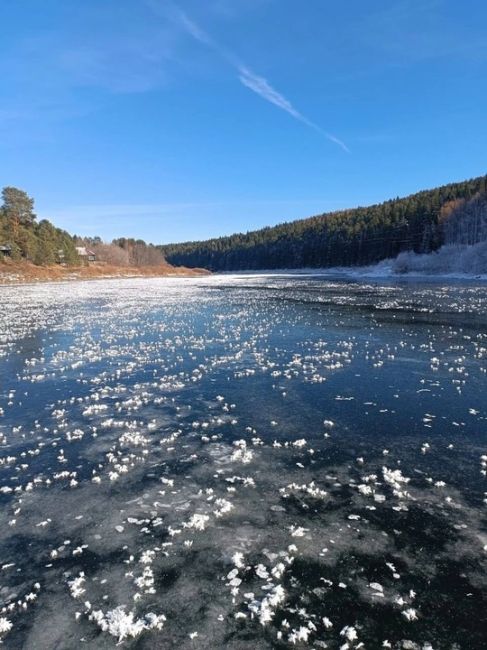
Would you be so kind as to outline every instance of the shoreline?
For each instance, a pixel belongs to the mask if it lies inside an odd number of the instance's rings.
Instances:
[[[209,271],[202,269],[192,269],[184,267],[175,267],[168,265],[156,267],[121,267],[105,265],[99,265],[76,267],[70,267],[52,266],[44,267],[22,262],[16,263],[0,263],[0,287],[5,286],[44,283],[49,282],[69,282],[106,279],[116,279],[170,277],[200,277],[211,275]]]
[[[286,276],[318,277],[334,279],[365,280],[389,280],[398,281],[402,280],[421,281],[443,281],[450,280],[487,282],[487,273],[467,273],[455,272],[429,273],[417,271],[410,271],[402,273],[395,272],[387,267],[378,265],[369,267],[310,267],[252,270],[226,271],[214,272],[214,275],[223,276],[231,275],[244,277],[253,275],[266,276]]]
[[[354,267],[279,269],[248,270],[213,272],[200,268],[176,267],[168,265],[156,267],[120,267],[108,265],[99,265],[76,267],[65,267],[55,266],[43,267],[24,262],[0,264],[0,287],[5,286],[47,283],[61,283],[95,280],[150,278],[187,278],[217,276],[221,277],[236,276],[242,278],[252,276],[317,277],[341,280],[370,281],[418,281],[423,282],[468,281],[487,282],[487,274],[440,273],[434,274],[416,272],[396,273],[384,266],[370,267]]]

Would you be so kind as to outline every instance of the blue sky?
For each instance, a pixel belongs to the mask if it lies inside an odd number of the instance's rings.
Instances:
[[[487,5],[480,0],[350,0],[342,3],[319,0],[80,0],[2,0],[0,4],[0,185],[18,185],[36,199],[37,213],[71,232],[104,237],[133,236],[159,243],[217,236],[356,205],[364,205],[445,183],[486,173],[487,129]]]

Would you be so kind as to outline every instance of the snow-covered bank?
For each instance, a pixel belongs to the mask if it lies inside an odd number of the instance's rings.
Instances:
[[[347,277],[355,279],[397,279],[402,278],[434,280],[448,279],[455,280],[468,280],[487,281],[487,241],[472,245],[446,245],[434,252],[427,254],[418,254],[410,251],[401,253],[398,257],[384,260],[376,264],[367,266],[353,267],[310,268],[292,269],[282,269],[255,271],[231,272],[232,276],[247,275],[294,275],[336,277]]]
[[[437,278],[487,280],[487,240],[473,245],[446,245],[434,252],[427,254],[418,254],[411,251],[403,252],[393,259],[389,259],[372,266],[349,269],[341,269],[342,272],[358,277],[403,277],[437,279]]]
[[[439,280],[443,279],[458,280],[470,280],[487,281],[487,242],[473,246],[460,246],[450,245],[442,247],[438,251],[428,254],[417,254],[413,252],[403,252],[397,258],[385,260],[377,264],[363,267],[346,267],[331,269],[323,269],[323,275],[341,275],[354,278],[399,279],[412,279]]]
[[[487,240],[473,245],[452,244],[443,246],[437,251],[429,254],[401,253],[393,262],[392,268],[395,273],[406,273],[417,272],[427,274],[455,274],[481,276],[487,277]]]

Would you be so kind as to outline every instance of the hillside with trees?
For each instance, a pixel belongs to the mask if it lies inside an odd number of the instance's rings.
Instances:
[[[34,200],[23,191],[14,187],[5,187],[2,191],[2,204],[0,208],[0,245],[8,257],[15,261],[28,260],[37,265],[52,265],[63,262],[68,265],[75,266],[80,263],[76,250],[74,241],[68,233],[56,227],[46,219],[37,222],[37,217],[34,211]]]
[[[475,244],[487,238],[487,175],[425,191],[402,198],[392,199],[380,204],[324,214],[255,231],[202,241],[159,246],[169,263],[221,271],[312,267],[363,266],[373,264],[385,259],[394,258],[404,251],[424,254],[436,251],[445,244],[462,243]]]
[[[80,249],[88,247],[97,263],[115,267],[138,268],[162,266],[168,266],[161,251],[156,247],[141,240],[123,238],[114,240],[110,243],[103,242],[99,237],[84,237],[72,236],[45,219],[38,221],[34,209],[34,200],[24,191],[14,187],[5,187],[1,192],[2,202],[0,209],[0,260],[16,262],[25,261],[37,266],[52,266],[57,264],[70,267],[76,267],[87,263],[79,253]]]
[[[139,269],[146,273],[171,271],[171,265],[221,271],[314,267],[361,266],[371,265],[386,259],[397,259],[394,269],[404,272],[430,268],[445,272],[474,268],[482,274],[487,267],[487,175],[470,180],[447,185],[371,206],[334,212],[241,234],[198,242],[156,246],[139,239],[121,238],[106,243],[98,237],[73,236],[44,219],[38,221],[34,209],[34,200],[23,191],[14,187],[5,187],[1,193],[0,218],[0,263],[25,263],[39,267],[91,268],[94,276],[97,268],[115,273],[119,270]],[[433,260],[427,256],[434,251],[440,253]],[[475,245],[475,251],[468,250]]]

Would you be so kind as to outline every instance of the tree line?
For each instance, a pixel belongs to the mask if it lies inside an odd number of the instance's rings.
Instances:
[[[158,266],[166,264],[163,254],[157,247],[140,239],[126,238],[118,238],[109,243],[102,241],[100,237],[80,237],[75,234],[74,239],[76,246],[84,246],[94,253],[98,261],[109,265],[127,267],[135,267]]]
[[[45,219],[38,221],[34,209],[34,200],[15,186],[2,188],[0,212],[0,261],[6,254],[15,260],[25,259],[39,265],[65,264],[74,266],[83,263],[76,249],[83,246],[93,251],[98,262],[118,266],[156,266],[168,263],[193,267],[201,267],[215,271],[315,267],[352,266],[373,264],[387,258],[393,258],[403,251],[428,253],[436,250],[446,243],[473,244],[487,239],[487,175],[417,193],[404,198],[396,198],[377,205],[334,212],[245,233],[198,242],[156,246],[139,239],[120,238],[108,243],[97,237],[78,237],[56,227]]]
[[[487,175],[417,193],[403,198],[397,198],[375,205],[333,212],[244,233],[214,239],[159,246],[168,263],[219,271],[314,267],[359,266],[376,263],[384,259],[393,258],[403,251],[426,253],[434,251],[457,236],[461,231],[470,243],[476,237],[482,237],[483,220],[479,215],[485,210],[487,191]],[[467,226],[477,219],[477,226]]]
[[[86,263],[78,253],[77,248],[82,247],[89,248],[95,255],[97,262],[117,266],[136,267],[165,265],[164,256],[158,248],[139,239],[122,238],[114,240],[110,243],[103,242],[100,237],[86,237],[72,236],[65,231],[56,227],[46,219],[38,221],[34,209],[34,200],[24,191],[14,187],[4,187],[1,194],[2,202],[0,209],[0,261],[8,257],[16,261],[24,259],[38,265],[46,265],[65,264],[69,266],[76,266]]]
[[[23,191],[13,187],[4,187],[2,191],[2,204],[0,208],[0,246],[7,250],[9,256],[14,260],[27,259],[38,265],[53,265],[62,261],[69,265],[76,265],[80,263],[72,237],[65,231],[55,227],[52,223],[45,219],[38,221],[34,209],[34,200]]]

